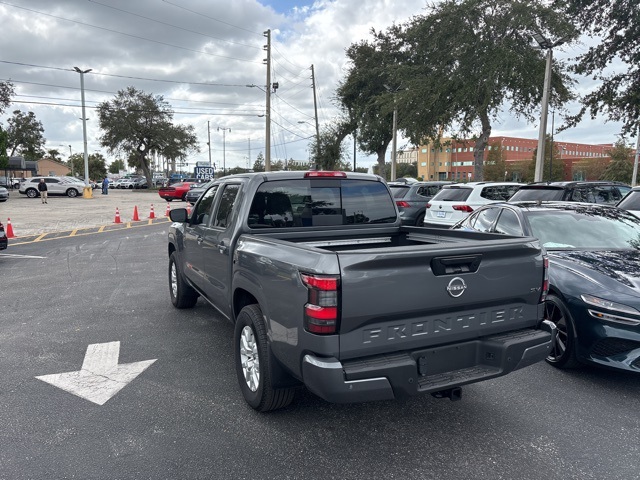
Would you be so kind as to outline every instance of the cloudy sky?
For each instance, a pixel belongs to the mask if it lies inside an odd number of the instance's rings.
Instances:
[[[425,10],[426,0],[173,0],[0,0],[0,80],[12,80],[18,92],[9,110],[33,110],[45,129],[46,149],[57,149],[65,155],[83,151],[80,99],[80,76],[72,68],[93,69],[85,77],[89,153],[99,151],[112,160],[100,146],[95,105],[111,98],[120,90],[132,85],[143,92],[163,95],[175,110],[175,122],[194,125],[201,149],[189,159],[190,164],[209,159],[208,139],[210,135],[212,160],[220,167],[224,156],[226,168],[250,165],[265,147],[265,30],[271,30],[272,50],[272,81],[280,85],[272,98],[271,159],[308,159],[308,139],[315,134],[311,65],[315,68],[319,123],[328,122],[337,114],[333,103],[335,87],[346,71],[345,49],[352,43],[369,37],[370,28],[381,30],[394,23],[402,23]],[[578,127],[556,136],[558,140],[591,143],[613,143],[620,128],[618,124],[587,120]],[[537,126],[517,122],[506,114],[494,125],[493,134],[537,138]],[[358,152],[357,165],[369,166],[375,159]],[[576,46],[563,55],[579,53]],[[0,120],[6,126],[7,112]]]

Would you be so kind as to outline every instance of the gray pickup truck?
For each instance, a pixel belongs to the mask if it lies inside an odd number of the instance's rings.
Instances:
[[[343,403],[390,399],[422,393],[459,400],[460,386],[503,375],[544,359],[553,350],[555,325],[543,319],[543,303],[547,288],[547,259],[536,239],[469,232],[402,226],[393,197],[385,183],[378,176],[346,172],[309,171],[242,174],[220,178],[203,193],[189,215],[186,209],[172,209],[168,245],[170,296],[175,308],[191,308],[200,296],[235,324],[233,344],[238,381],[245,400],[256,410],[267,411],[287,406],[301,385],[327,401]]]

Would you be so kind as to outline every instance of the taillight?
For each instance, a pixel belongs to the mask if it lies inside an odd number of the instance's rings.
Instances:
[[[473,212],[473,208],[468,205],[453,205],[452,208],[453,210],[460,211],[464,212],[469,213]]]
[[[308,300],[304,307],[304,326],[306,331],[316,334],[332,334],[337,333],[338,323],[338,308],[339,276],[306,274],[300,273],[302,281],[308,290]]]
[[[541,293],[540,302],[544,302],[548,293],[549,289],[549,261],[547,255],[543,255],[543,278],[542,289]]]
[[[426,204],[426,209],[432,208],[430,207],[433,206],[429,203]]]
[[[410,206],[408,202],[404,201],[396,201],[396,205],[401,208],[409,208]]]

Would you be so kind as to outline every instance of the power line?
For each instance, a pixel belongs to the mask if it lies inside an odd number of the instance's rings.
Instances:
[[[2,4],[52,18],[69,22],[121,35],[162,45],[214,57],[251,63],[261,64],[261,61],[246,59],[215,54],[200,50],[193,49],[151,39],[123,32],[78,21],[61,17],[35,10],[20,6],[14,5],[4,1],[0,0],[0,4]]]
[[[214,21],[250,33],[262,36],[262,32],[255,32],[232,24],[204,14],[187,8],[181,5],[178,5],[167,0],[163,0],[163,2],[171,5],[177,8],[179,8],[194,14]]]
[[[95,0],[87,0],[88,2],[97,4],[102,6],[108,8],[130,15],[164,25],[187,32],[213,39],[222,41],[226,43],[262,50],[262,48],[254,45],[250,45],[232,41],[188,29],[152,18],[132,12],[109,5],[99,2]]]

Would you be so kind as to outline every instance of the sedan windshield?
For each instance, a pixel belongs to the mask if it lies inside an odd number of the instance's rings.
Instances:
[[[527,216],[533,235],[539,239],[546,249],[638,249],[640,245],[640,220],[634,216],[617,210],[605,214],[598,211],[560,211],[528,212]]]

